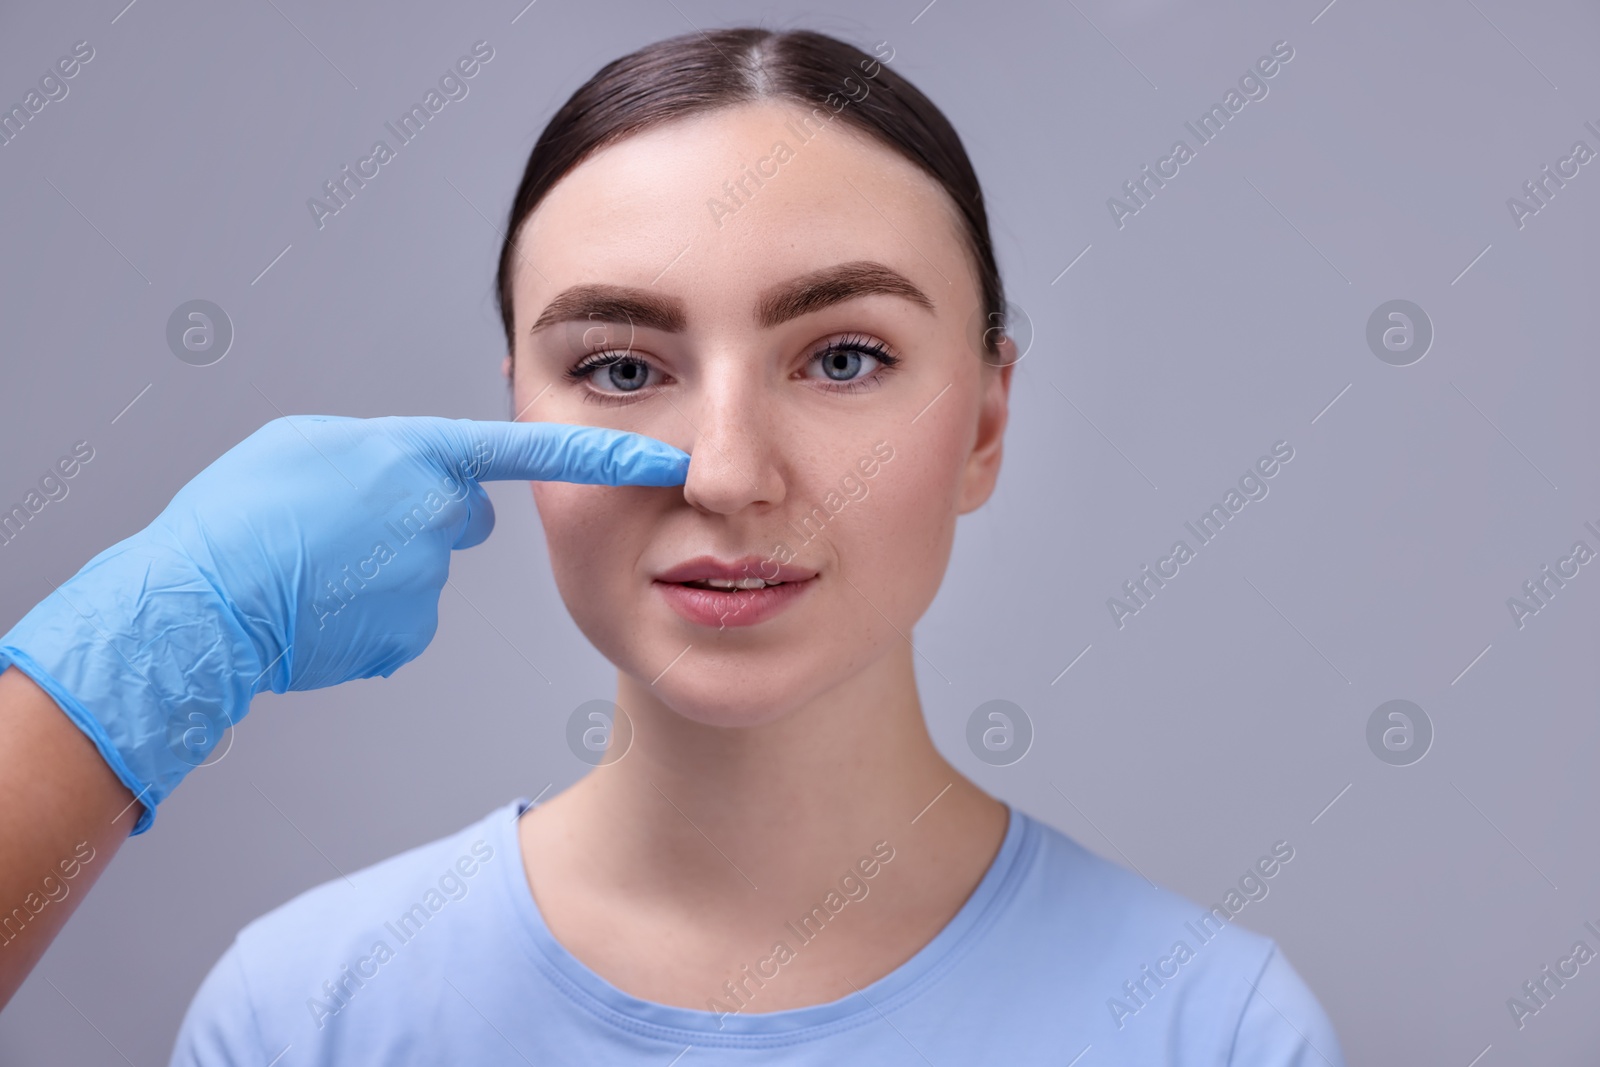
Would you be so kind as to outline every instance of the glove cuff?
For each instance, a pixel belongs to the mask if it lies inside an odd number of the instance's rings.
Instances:
[[[187,557],[167,545],[135,535],[95,556],[79,572],[32,608],[0,641],[0,667],[15,665],[46,691],[95,746],[115,774],[145,806],[132,834],[144,833],[153,821],[155,808],[193,768],[201,764],[227,730],[244,716],[264,670],[255,643],[241,626],[230,604]]]
[[[25,652],[10,645],[0,645],[0,673],[12,665],[26,675],[48,694],[67,716],[92,742],[103,759],[141,805],[141,813],[129,836],[138,835],[149,829],[155,815],[155,801],[149,797],[150,785],[133,772],[104,727],[77,699]]]

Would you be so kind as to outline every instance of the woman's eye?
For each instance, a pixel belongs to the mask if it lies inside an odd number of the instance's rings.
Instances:
[[[585,378],[598,391],[604,393],[625,393],[636,392],[649,384],[651,369],[648,363],[628,357],[606,357],[575,368],[574,377]]]
[[[876,366],[876,361],[871,356],[852,350],[826,352],[820,361],[824,373],[830,380],[845,381],[856,378],[862,373],[861,369],[864,361],[869,361]],[[869,373],[873,366],[867,367]]]
[[[822,379],[845,384],[864,382],[882,367],[891,367],[898,361],[877,344],[857,341],[831,343],[825,350],[813,358],[811,365],[820,368]],[[820,376],[807,375],[816,379]]]

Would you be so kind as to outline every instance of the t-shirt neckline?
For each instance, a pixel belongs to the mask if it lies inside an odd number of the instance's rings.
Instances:
[[[521,940],[533,964],[575,1004],[625,1032],[704,1046],[753,1047],[794,1044],[869,1022],[914,997],[943,974],[989,927],[1013,897],[1038,843],[1038,831],[1031,818],[1005,801],[1009,822],[999,850],[971,894],[948,923],[905,963],[857,992],[832,1001],[779,1011],[724,1014],[649,1001],[626,993],[589,968],[556,939],[545,922],[526,880],[517,826],[519,817],[531,804],[521,796],[495,814],[495,847],[516,861],[499,866],[503,887],[527,937]]]

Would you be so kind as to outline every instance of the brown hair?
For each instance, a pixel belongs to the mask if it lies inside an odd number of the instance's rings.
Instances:
[[[497,302],[510,347],[515,346],[511,285],[518,228],[555,184],[591,154],[629,136],[683,116],[759,100],[784,99],[829,107],[839,118],[910,160],[936,180],[958,208],[978,273],[985,323],[1004,322],[1004,298],[978,179],[958,135],[940,110],[907,80],[857,48],[829,36],[806,30],[776,32],[753,27],[691,33],[653,43],[605,65],[570,97],[552,117],[533,148],[511,208],[497,273]],[[983,346],[993,354],[995,330],[983,330]]]

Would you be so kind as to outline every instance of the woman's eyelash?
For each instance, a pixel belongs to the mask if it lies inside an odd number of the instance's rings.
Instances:
[[[585,358],[566,372],[567,377],[574,381],[580,381],[588,377],[595,371],[618,363],[629,362],[645,363],[627,350],[597,353]]]
[[[811,356],[812,360],[821,359],[839,352],[857,352],[872,356],[883,366],[892,367],[900,364],[900,358],[889,351],[886,345],[866,335],[849,335],[829,342],[822,349]]]

